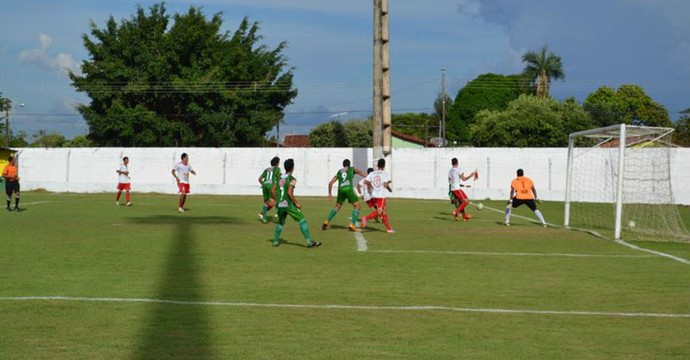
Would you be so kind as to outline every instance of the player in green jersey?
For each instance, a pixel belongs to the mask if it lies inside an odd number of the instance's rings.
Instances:
[[[348,226],[351,231],[358,232],[359,230],[355,227],[356,222],[359,218],[360,207],[359,198],[355,191],[354,175],[356,174],[364,177],[368,176],[365,173],[351,166],[351,162],[348,158],[343,161],[343,168],[338,171],[328,184],[328,191],[329,201],[332,201],[332,186],[337,180],[338,184],[338,188],[337,199],[335,207],[331,209],[326,220],[322,223],[322,230],[328,229],[330,221],[334,218],[346,200],[353,205],[354,209],[352,213],[351,222]]]
[[[308,248],[312,248],[320,246],[321,242],[313,241],[311,238],[306,219],[301,211],[302,207],[294,196],[294,189],[297,179],[291,175],[294,169],[294,159],[287,159],[284,163],[285,173],[280,179],[275,192],[275,198],[277,202],[278,222],[275,231],[273,246],[280,246],[280,235],[288,215],[300,224],[300,229],[305,239]]]
[[[280,179],[281,175],[279,164],[280,159],[277,157],[272,158],[270,162],[271,167],[266,168],[261,174],[258,180],[261,186],[263,195],[264,204],[262,207],[262,212],[258,214],[259,217],[263,223],[268,223],[267,213],[271,208],[275,206],[274,189]]]

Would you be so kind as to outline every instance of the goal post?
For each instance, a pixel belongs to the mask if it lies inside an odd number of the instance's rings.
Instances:
[[[606,237],[633,239],[690,241],[690,236],[684,225],[674,200],[671,181],[671,160],[673,145],[671,141],[672,128],[639,126],[621,124],[569,134],[564,217],[564,227],[592,231]]]

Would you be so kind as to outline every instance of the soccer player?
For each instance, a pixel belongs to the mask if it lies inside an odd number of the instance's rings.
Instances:
[[[458,160],[456,157],[451,160],[452,167],[448,173],[448,180],[451,192],[459,204],[457,206],[453,214],[456,220],[459,220],[459,215],[462,214],[463,221],[468,221],[473,216],[465,211],[465,207],[469,204],[470,200],[462,189],[462,185],[461,182],[472,178],[477,179],[479,174],[475,171],[467,175],[460,170]]]
[[[196,175],[196,173],[192,167],[189,163],[188,156],[185,152],[181,156],[181,162],[175,165],[172,171],[172,175],[176,180],[180,194],[178,211],[181,213],[185,213],[184,206],[187,195],[190,191],[189,177],[190,173]]]
[[[130,179],[128,167],[129,160],[128,157],[123,157],[123,162],[120,166],[116,171],[118,175],[118,180],[116,200],[115,205],[120,206],[119,200],[123,191],[125,191],[127,201],[126,206],[130,206],[133,204],[130,200]]]
[[[537,194],[536,189],[532,180],[524,175],[523,169],[517,169],[517,178],[511,181],[510,199],[507,203],[505,211],[505,221],[503,225],[510,226],[510,217],[512,208],[516,208],[524,204],[525,204],[534,212],[538,219],[544,227],[548,227],[541,212],[537,208],[536,204],[537,198]]]
[[[343,168],[339,170],[330,181],[328,185],[328,191],[329,201],[332,201],[332,186],[337,180],[338,184],[338,190],[336,204],[334,208],[330,210],[327,219],[323,223],[321,227],[324,230],[328,229],[329,223],[335,216],[346,200],[353,205],[354,209],[352,213],[351,222],[348,226],[351,231],[358,232],[358,230],[355,226],[357,219],[359,219],[360,208],[359,197],[356,195],[353,187],[355,174],[365,177],[368,176],[361,171],[351,166],[351,162],[348,158],[343,161]]]
[[[300,229],[305,239],[307,248],[312,248],[320,246],[321,242],[313,241],[311,238],[306,219],[301,211],[302,206],[296,199],[294,195],[294,190],[297,180],[292,175],[294,168],[294,159],[287,159],[284,163],[285,174],[281,176],[278,185],[275,189],[276,195],[278,218],[278,222],[276,226],[274,240],[272,244],[276,247],[280,245],[280,235],[285,224],[288,215],[294,220],[299,223]]]
[[[280,160],[277,156],[271,159],[270,164],[271,166],[265,169],[260,176],[258,180],[261,185],[263,194],[264,204],[262,207],[262,212],[258,214],[263,224],[268,222],[267,213],[271,208],[275,206],[275,200],[273,196],[275,192],[274,188],[281,177],[281,174],[279,164]]]
[[[387,173],[385,173],[385,159],[379,159],[377,163],[377,170],[370,173],[365,180],[366,185],[371,188],[371,193],[375,208],[373,212],[366,216],[361,218],[361,228],[364,229],[368,220],[372,220],[378,217],[380,217],[386,228],[388,233],[395,233],[395,232],[390,225],[387,213],[386,202],[386,195],[385,190],[392,193],[391,180]]]
[[[19,207],[18,207],[20,199],[20,188],[18,172],[18,168],[16,163],[16,159],[13,155],[8,158],[9,162],[4,169],[2,175],[5,181],[5,185],[7,198],[7,212],[12,210],[10,206],[13,193],[15,198],[15,203],[14,210],[20,211]]]
[[[366,184],[366,177],[364,177],[356,184],[356,189],[359,195],[365,202],[370,209],[374,208],[375,205],[373,199],[372,201],[371,193],[369,188]],[[373,172],[375,170],[372,168],[367,168],[367,175]]]

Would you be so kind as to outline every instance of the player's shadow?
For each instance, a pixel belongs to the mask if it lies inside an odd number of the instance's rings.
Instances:
[[[240,221],[232,218],[216,216],[189,216],[181,215],[162,215],[129,219],[136,224],[157,224],[174,226],[174,237],[167,254],[155,295],[156,300],[173,300],[197,304],[191,305],[150,302],[148,313],[140,323],[139,343],[133,348],[132,359],[192,358],[197,359],[206,359],[214,357],[210,340],[212,334],[209,326],[211,319],[206,307],[197,303],[205,302],[203,295],[199,264],[195,254],[198,252],[199,241],[194,238],[195,226],[202,225],[235,223]]]
[[[296,242],[292,242],[285,240],[281,238],[280,241],[280,246],[278,247],[287,246],[293,246],[306,248],[307,246],[305,242],[300,242],[302,243]],[[266,241],[272,244],[273,240],[274,239],[269,239]]]

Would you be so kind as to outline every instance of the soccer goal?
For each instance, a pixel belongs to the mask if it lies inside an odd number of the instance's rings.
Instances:
[[[632,240],[671,240],[690,241],[690,236],[682,221],[678,208],[674,201],[671,179],[671,157],[674,153],[671,138],[672,128],[619,125],[577,132],[569,135],[564,225],[568,228],[580,229],[597,233],[608,238]]]

